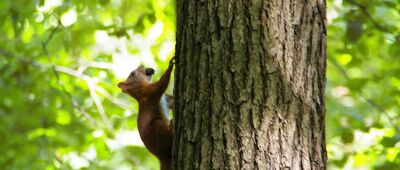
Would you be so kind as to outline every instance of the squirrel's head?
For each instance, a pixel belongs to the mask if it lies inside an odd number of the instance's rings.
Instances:
[[[146,68],[142,65],[139,66],[139,67],[132,71],[126,80],[122,82],[118,83],[118,87],[122,90],[122,92],[126,93],[137,99],[140,95],[142,87],[143,86],[149,83],[150,83],[151,78],[154,73],[154,69],[150,68]]]

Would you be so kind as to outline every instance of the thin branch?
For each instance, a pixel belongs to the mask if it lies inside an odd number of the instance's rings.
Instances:
[[[128,158],[129,161],[133,163],[133,164],[138,166],[141,165],[140,161],[136,158],[137,157],[133,155],[128,151],[124,149],[120,150],[122,151],[124,155]]]
[[[34,61],[28,60],[22,57],[16,55],[3,49],[0,49],[0,54],[8,58],[5,59],[11,58],[15,58],[18,61],[22,62],[29,65],[45,69],[51,69],[52,67],[53,66],[44,64]],[[83,116],[85,118],[94,125],[96,126],[96,122],[90,115],[90,114],[85,111],[85,109],[80,106],[75,98],[62,86],[62,92],[67,95],[67,97],[71,100],[72,104]],[[57,81],[59,82],[59,78]],[[58,76],[58,73],[57,74]]]
[[[131,109],[129,104],[124,102],[123,101],[116,98],[111,95],[105,90],[102,88],[98,86],[95,86],[95,90],[104,96],[105,96],[105,98],[109,100],[113,103],[119,106],[119,107],[129,110],[127,109]]]
[[[335,59],[331,57],[328,57],[328,61],[330,61],[340,73],[347,81],[350,80],[350,79],[345,69],[339,65]]]
[[[47,47],[48,44],[54,36],[60,26],[60,21],[57,22],[59,22],[57,26],[54,28],[46,40],[47,41],[42,42],[42,48],[45,54],[48,58],[51,65],[50,66],[51,69],[56,78],[57,82],[61,85],[60,75],[58,73],[55,65],[51,57],[48,52]],[[72,102],[73,106],[79,110],[85,118],[95,125],[96,125],[96,121],[80,106],[76,100],[72,95],[72,94],[67,91],[64,86],[61,86],[62,92],[68,96],[68,97]]]
[[[393,32],[392,32],[382,25],[377,22],[372,16],[369,12],[367,8],[367,7],[360,3],[353,0],[344,0],[354,5],[360,9],[367,17],[377,29],[383,32],[389,33],[393,34]]]
[[[105,98],[109,100],[113,103],[117,105],[122,108],[126,109],[130,109],[129,104],[122,101],[116,98],[111,95],[105,90],[94,83],[95,81],[90,77],[80,72],[67,67],[60,66],[56,66],[56,70],[70,75],[89,83],[93,84],[93,87],[96,91],[105,96]]]
[[[89,86],[89,84],[93,84],[93,87],[89,88],[95,90],[105,96],[106,98],[120,107],[126,109],[130,109],[128,104],[118,99],[111,96],[107,91],[93,83],[89,83],[87,82],[94,82],[94,80],[88,76],[81,73],[70,68],[56,65],[54,65],[56,71],[70,75],[82,80],[88,83]],[[46,69],[50,69],[51,67],[52,66],[40,63],[39,63],[35,61],[29,61],[21,57],[18,57],[7,51],[0,49],[0,54],[6,56],[14,58],[16,58],[18,61],[33,65],[38,67]],[[92,123],[96,125],[95,121],[84,109],[80,107],[74,98],[71,96],[73,104],[81,111],[82,115]],[[125,156],[127,157],[129,161],[135,165],[140,165],[140,161],[133,155],[128,151],[123,149],[122,151]],[[71,94],[65,91],[64,93],[66,93],[69,97]],[[109,129],[113,127],[108,126]],[[91,93],[93,93],[93,90],[91,90]]]
[[[21,62],[37,67],[45,69],[51,69],[52,67],[53,66],[34,61],[28,60],[22,57],[18,57],[17,55],[2,49],[0,49],[0,54],[9,58],[14,58]],[[85,75],[78,70],[77,71],[67,67],[55,65],[55,71],[67,74],[73,76],[86,82],[94,82],[94,80],[90,77],[86,75]],[[132,109],[129,104],[119,99],[114,97],[110,94],[104,89],[99,86],[95,85],[94,84],[94,89],[99,93],[103,95],[105,98],[115,104],[119,107],[125,109]],[[72,102],[73,106],[77,108],[82,114],[84,117],[94,124],[96,124],[95,120],[81,107],[77,101],[70,93],[65,90],[61,91],[66,94]],[[92,64],[88,64],[95,67],[100,65]],[[59,75],[58,73],[56,74]]]
[[[359,92],[360,97],[364,99],[368,104],[384,114],[387,118],[392,127],[397,131],[400,132],[400,130],[398,126],[393,122],[393,119],[385,109],[381,106],[373,99],[365,97],[363,93],[361,92]],[[348,74],[345,69],[338,64],[335,59],[331,58],[328,58],[328,62],[329,60],[333,65],[345,79],[347,81],[351,81],[350,76],[349,78]]]
[[[72,69],[66,67],[60,66],[55,65],[49,53],[48,54],[47,46],[55,35],[61,26],[59,19],[57,17],[58,21],[58,25],[52,30],[50,34],[45,41],[42,42],[42,49],[44,53],[48,58],[50,65],[44,64],[34,61],[25,59],[24,57],[20,57],[12,53],[2,49],[0,49],[0,55],[7,56],[6,59],[10,58],[14,58],[18,61],[34,66],[41,68],[47,69],[51,69],[56,78],[57,82],[61,85],[62,84],[60,78],[59,72],[65,73],[73,76],[85,81],[87,83],[91,96],[94,101],[96,106],[99,113],[106,125],[109,130],[114,131],[114,129],[109,119],[106,114],[103,106],[99,97],[96,92],[96,91],[100,93],[106,97],[106,98],[120,107],[127,109],[129,109],[129,105],[120,100],[113,97],[104,89],[96,85],[95,81],[90,77],[82,73],[89,67],[94,67],[107,69],[111,68],[111,64],[96,62],[91,62],[81,67],[76,71]],[[61,87],[62,92],[66,94],[71,101],[74,107],[78,109],[83,116],[90,122],[96,125],[96,121],[82,108],[74,97],[66,90],[64,86]],[[134,164],[139,165],[140,163],[138,159],[128,151],[122,150],[123,154]]]
[[[112,68],[112,64],[103,62],[91,62],[84,64],[80,66],[79,67],[77,71],[80,73],[83,73],[87,68],[92,67],[104,69],[110,69]]]
[[[89,88],[90,94],[95,103],[95,104],[100,115],[107,127],[110,131],[114,131],[114,129],[110,121],[105,112],[104,108],[100,99],[96,93],[95,89],[94,88],[94,83],[92,82],[87,81],[87,84]]]
[[[91,96],[94,101],[98,111],[104,122],[109,130],[113,131],[114,129],[110,121],[105,113],[104,108],[102,105],[101,101],[96,93],[94,89],[94,82],[89,79],[85,79],[86,82],[89,88]],[[42,47],[44,52],[48,58],[51,64],[51,67],[56,77],[56,78],[60,85],[61,83],[59,76],[60,77],[56,69],[56,67],[52,59],[47,50],[47,46],[48,44],[55,34],[60,26],[61,26],[61,21],[60,21],[57,16],[58,22],[57,26],[53,29],[46,41],[42,42]],[[63,91],[67,92],[64,86],[62,86]],[[73,96],[68,93],[71,97]],[[73,103],[77,104],[74,102],[73,102]]]
[[[84,80],[88,86],[90,93],[91,96],[94,101],[98,111],[99,111],[99,113],[106,125],[109,130],[113,130],[113,127],[110,122],[106,114],[105,113],[104,108],[95,90],[96,88],[96,86],[94,82],[90,77],[76,71],[72,69],[66,67],[60,66],[55,66],[55,69],[58,71],[63,72],[78,78]]]

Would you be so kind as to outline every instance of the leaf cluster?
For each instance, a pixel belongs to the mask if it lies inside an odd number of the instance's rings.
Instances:
[[[327,99],[327,145],[329,161],[329,166],[333,169],[397,169],[400,165],[400,89],[400,38],[400,12],[400,1],[394,0],[345,0],[341,1],[331,0],[328,3],[328,35],[327,39],[328,45],[328,64],[327,75],[328,85],[326,93]]]
[[[166,60],[173,54],[175,23],[175,2],[171,0],[84,0],[1,0],[0,5],[0,93],[0,148],[0,169],[139,169],[143,167],[158,167],[156,159],[147,152],[140,140],[136,127],[137,105],[134,100],[121,93],[115,84],[124,79],[140,62],[161,71],[167,66]],[[160,74],[158,70],[156,77]]]

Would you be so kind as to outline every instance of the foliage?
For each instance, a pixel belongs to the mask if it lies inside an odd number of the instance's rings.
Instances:
[[[165,60],[173,55],[175,24],[175,6],[172,0],[112,0],[41,0],[37,1],[25,0],[1,0],[0,5],[0,68],[1,75],[0,84],[1,93],[0,106],[0,142],[1,148],[0,165],[1,169],[77,169],[81,168],[96,169],[141,169],[145,167],[158,168],[157,160],[147,152],[140,141],[136,127],[137,106],[133,99],[121,93],[116,84],[123,79],[141,62],[148,66],[163,70],[167,66]]]
[[[327,97],[327,146],[330,169],[397,169],[400,165],[400,119],[399,115],[400,109],[400,67],[399,63],[400,45],[400,9],[400,1],[392,0],[330,0],[328,4],[328,51],[328,66],[327,73],[328,85],[326,93]]]
[[[1,147],[0,166],[4,169],[129,169],[157,168],[158,164],[155,158],[148,153],[141,143],[136,128],[137,104],[129,97],[120,92],[116,84],[141,62],[148,66],[164,70],[167,66],[165,61],[174,54],[175,6],[173,0],[35,0],[2,0],[0,4],[0,89],[0,143]],[[400,51],[400,0],[328,0],[328,23],[327,118],[327,145],[330,169],[394,169],[400,166],[400,120],[399,116],[400,94],[400,65],[398,64]],[[156,78],[162,72],[158,71]]]

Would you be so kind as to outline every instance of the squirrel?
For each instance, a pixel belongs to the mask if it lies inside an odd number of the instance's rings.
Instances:
[[[169,101],[173,98],[169,97],[164,99],[163,95],[167,88],[174,63],[174,58],[171,58],[168,68],[159,80],[155,82],[151,82],[151,77],[154,73],[153,68],[146,68],[146,70],[142,64],[137,69],[133,70],[125,81],[118,83],[118,87],[125,93],[136,99],[139,104],[139,111],[137,119],[138,128],[140,136],[145,146],[151,153],[157,157],[160,162],[160,170],[167,170],[171,169],[172,137],[172,130],[167,116],[168,114],[168,109],[163,105],[168,104],[167,108],[172,106],[161,99]]]

